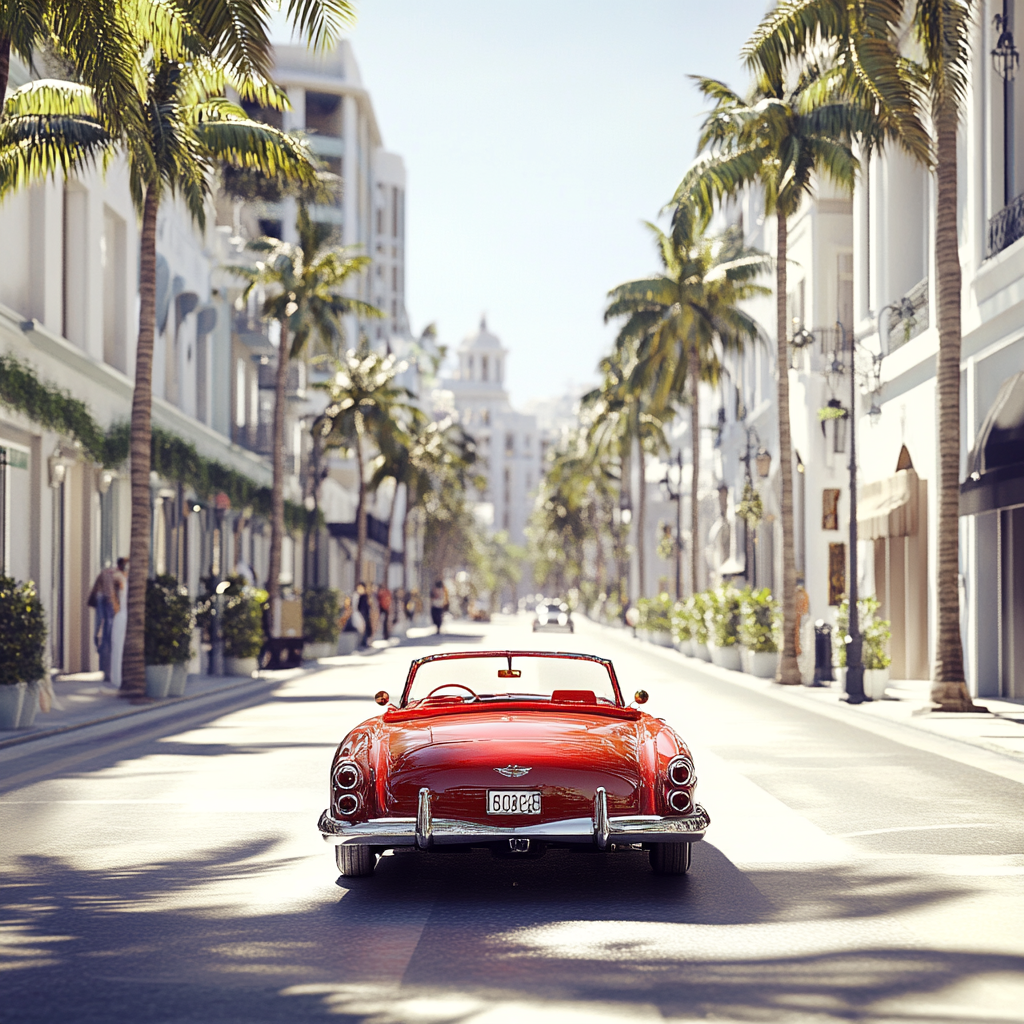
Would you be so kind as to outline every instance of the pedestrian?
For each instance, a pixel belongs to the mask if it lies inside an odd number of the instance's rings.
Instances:
[[[122,660],[126,634],[127,620],[127,577],[128,559],[121,557],[117,562],[115,577],[118,588],[118,595],[119,607],[114,616],[112,628],[112,638],[110,668],[111,683],[120,690],[122,677]]]
[[[360,648],[365,648],[369,646],[369,640],[372,628],[370,600],[366,584],[360,581],[357,586],[357,601],[356,608],[363,620],[363,635],[360,644]]]
[[[116,578],[116,570],[112,567],[108,566],[99,573],[90,592],[87,604],[96,610],[94,641],[99,657],[99,666],[106,681],[111,679],[111,666],[112,632],[114,617],[119,608],[118,593]]]
[[[435,581],[430,593],[431,618],[436,629],[436,633],[440,634],[445,610],[448,603],[448,598],[446,589],[442,581],[439,579]]]
[[[377,596],[377,601],[380,612],[383,635],[383,640],[389,640],[390,636],[390,615],[392,604],[392,596],[390,591],[383,581],[378,587]]]

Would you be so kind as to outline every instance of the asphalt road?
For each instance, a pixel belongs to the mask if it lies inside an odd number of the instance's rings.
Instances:
[[[534,638],[522,616],[482,628],[453,624],[443,647],[545,647],[608,654],[630,691],[642,685],[651,692],[650,712],[668,719],[693,745],[700,777],[699,798],[713,816],[707,839],[696,847],[689,878],[654,876],[644,854],[550,854],[539,860],[494,860],[487,853],[388,856],[370,879],[340,879],[314,825],[327,800],[327,773],[335,744],[350,726],[379,711],[371,697],[378,688],[398,692],[410,658],[435,649],[432,637],[355,659],[326,671],[0,751],[0,1018],[5,1022],[213,1024],[326,1021],[366,1024],[575,1024],[586,1021],[995,1022],[1024,1021],[1024,786],[958,760],[962,747],[950,740],[946,754],[925,752],[801,707],[681,669],[655,653],[582,622],[576,635]]]

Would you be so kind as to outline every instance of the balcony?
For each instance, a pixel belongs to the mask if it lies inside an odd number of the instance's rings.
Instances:
[[[903,296],[892,303],[884,312],[887,318],[888,352],[893,352],[926,330],[929,325],[929,308],[928,299],[929,281],[926,277]]]
[[[1018,196],[990,219],[988,230],[988,241],[986,258],[991,258],[1024,236],[1024,194]]]

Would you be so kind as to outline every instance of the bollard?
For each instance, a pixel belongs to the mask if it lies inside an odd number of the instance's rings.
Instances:
[[[824,686],[834,681],[832,666],[832,627],[820,619],[815,622],[814,630],[815,636],[815,666],[812,686]]]

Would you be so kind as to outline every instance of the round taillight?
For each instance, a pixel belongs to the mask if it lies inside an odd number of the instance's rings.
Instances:
[[[351,816],[357,812],[359,805],[359,799],[357,795],[353,793],[345,793],[337,798],[336,805],[338,812],[343,816]]]
[[[334,780],[339,788],[345,790],[350,790],[355,788],[360,784],[362,777],[361,772],[357,764],[353,762],[342,762],[336,769],[334,775]]]
[[[692,785],[695,780],[695,771],[692,762],[687,758],[682,756],[673,759],[669,764],[667,774],[670,781],[677,786],[683,786]]]
[[[675,811],[680,814],[687,814],[692,808],[692,798],[688,792],[683,790],[680,790],[671,792],[668,798],[669,806]]]

